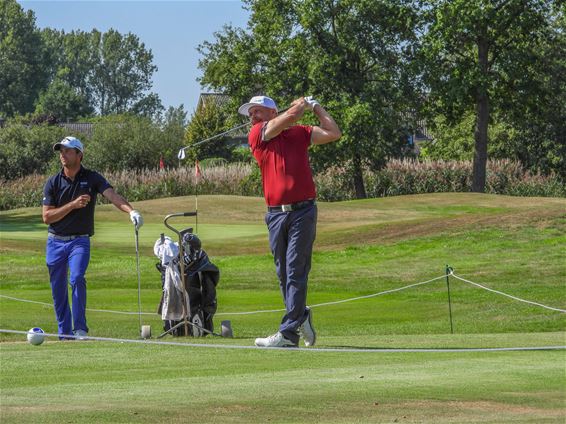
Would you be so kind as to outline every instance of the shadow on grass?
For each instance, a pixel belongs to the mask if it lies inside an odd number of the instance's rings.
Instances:
[[[47,230],[47,225],[43,223],[41,214],[35,214],[31,215],[0,215],[0,231],[5,232],[31,232],[43,230]]]

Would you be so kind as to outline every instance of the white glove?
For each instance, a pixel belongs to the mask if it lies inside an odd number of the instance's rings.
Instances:
[[[321,104],[312,97],[314,96],[309,96],[304,98],[307,104],[307,109],[310,110],[314,110],[314,108],[316,105],[320,105]]]
[[[133,210],[128,214],[130,214],[130,218],[133,224],[135,225],[136,229],[139,229],[143,224],[143,219],[141,215],[138,211],[134,210]]]

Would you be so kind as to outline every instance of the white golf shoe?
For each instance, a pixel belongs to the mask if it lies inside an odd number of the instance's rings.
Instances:
[[[82,330],[78,330],[74,331],[75,340],[86,340],[88,337],[88,335],[86,331]]]
[[[316,342],[316,333],[312,323],[312,309],[307,307],[308,315],[307,319],[305,321],[301,326],[299,330],[301,334],[304,339],[305,346],[309,347],[310,346],[314,346]]]
[[[297,347],[297,345],[290,340],[285,337],[282,333],[278,332],[271,336],[264,338],[256,338],[255,345],[259,347]]]

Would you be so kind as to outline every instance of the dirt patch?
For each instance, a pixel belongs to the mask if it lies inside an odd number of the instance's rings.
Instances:
[[[407,409],[412,410],[426,410],[433,411],[430,416],[440,413],[441,416],[447,416],[440,411],[453,411],[454,416],[460,416],[464,417],[477,416],[479,419],[488,420],[488,422],[504,422],[512,416],[520,416],[540,419],[547,418],[557,418],[566,417],[566,412],[558,408],[554,409],[543,408],[490,401],[417,401],[413,402],[405,402],[398,405],[403,410]]]

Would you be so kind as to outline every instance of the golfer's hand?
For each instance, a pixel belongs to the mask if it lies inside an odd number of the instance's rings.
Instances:
[[[90,195],[86,194],[83,194],[76,198],[73,202],[74,209],[78,209],[83,208],[88,205],[91,199]]]
[[[143,224],[143,219],[141,215],[138,211],[134,210],[133,210],[128,214],[130,214],[130,218],[136,229],[139,229]]]
[[[307,105],[306,107],[307,109],[312,111],[316,105],[320,105],[321,104],[312,97],[313,96],[307,96],[309,97],[305,97],[304,99]]]

